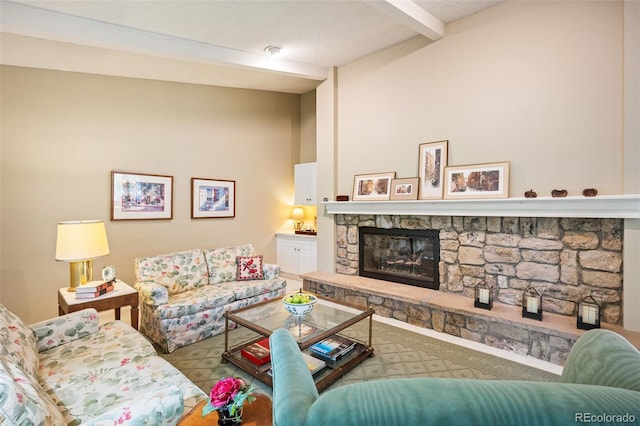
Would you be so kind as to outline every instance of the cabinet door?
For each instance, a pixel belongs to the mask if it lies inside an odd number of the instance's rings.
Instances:
[[[300,243],[299,246],[298,271],[299,270],[298,274],[302,274],[311,272],[315,272],[317,269],[317,243],[314,239],[314,241],[305,241]]]
[[[298,274],[298,249],[296,243],[293,241],[282,238],[277,238],[277,262],[283,272],[294,274]]]
[[[303,164],[297,164],[294,166],[295,186],[295,205],[316,205],[317,203],[316,195],[317,187],[317,163],[305,163]]]

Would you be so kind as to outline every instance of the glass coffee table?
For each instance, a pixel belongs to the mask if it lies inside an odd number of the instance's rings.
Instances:
[[[285,309],[281,298],[275,299],[225,313],[225,350],[222,355],[223,361],[230,362],[264,383],[273,386],[272,378],[270,374],[270,362],[260,365],[242,355],[243,349],[270,336],[273,331],[279,328],[286,328],[292,333],[303,353],[311,355],[309,347],[334,335],[341,335],[342,331],[368,318],[368,340],[364,342],[349,337],[347,338],[355,342],[353,349],[334,361],[324,358],[326,366],[313,375],[316,386],[319,392],[325,389],[338,379],[361,363],[366,358],[373,356],[372,337],[372,324],[374,311],[371,307],[365,310],[352,306],[331,301],[327,304],[322,302],[323,298],[318,296],[319,301],[315,304],[312,312],[303,316],[295,316],[288,313]],[[228,342],[231,322],[254,331],[257,337],[230,348]]]

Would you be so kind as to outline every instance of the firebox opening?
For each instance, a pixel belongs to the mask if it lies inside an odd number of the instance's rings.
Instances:
[[[439,231],[431,230],[387,229],[368,227],[359,227],[359,275],[361,276],[434,289],[439,289],[439,273],[438,269],[440,248],[439,243]]]

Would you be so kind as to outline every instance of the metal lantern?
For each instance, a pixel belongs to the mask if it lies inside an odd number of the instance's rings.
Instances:
[[[577,329],[588,330],[598,328],[600,328],[601,307],[593,297],[590,295],[580,300],[578,304],[577,323]]]
[[[542,319],[542,294],[532,287],[528,287],[526,291],[522,294],[522,317],[527,318],[535,319],[541,321]]]
[[[493,305],[493,300],[492,287],[488,286],[483,280],[475,286],[475,296],[474,307],[484,309],[491,310]]]

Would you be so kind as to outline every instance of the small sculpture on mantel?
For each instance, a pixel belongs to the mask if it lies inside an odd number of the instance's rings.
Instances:
[[[596,188],[586,188],[588,189],[584,189],[582,193],[584,197],[594,197],[596,196],[598,192]]]
[[[524,196],[526,197],[524,198],[537,198],[537,193],[532,189],[530,190],[525,192]]]
[[[551,195],[555,198],[562,198],[567,196],[568,195],[568,191],[563,189],[564,190],[552,190]]]

